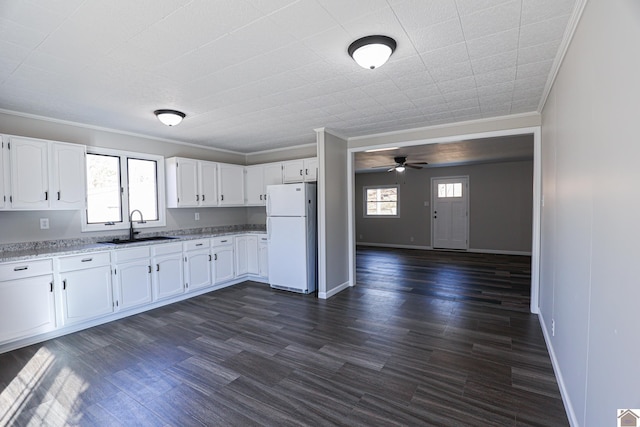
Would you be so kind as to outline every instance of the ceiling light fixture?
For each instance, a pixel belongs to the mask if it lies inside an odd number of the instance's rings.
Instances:
[[[395,167],[395,169],[397,172],[404,172],[405,170],[405,166],[399,166]]]
[[[157,117],[159,121],[168,126],[175,126],[179,124],[186,117],[185,113],[176,110],[166,109],[155,110],[154,113]]]
[[[395,40],[389,37],[380,35],[374,35],[361,38],[353,42],[348,48],[349,55],[361,66],[368,69],[374,69],[386,63],[389,58],[396,48],[396,44]]]

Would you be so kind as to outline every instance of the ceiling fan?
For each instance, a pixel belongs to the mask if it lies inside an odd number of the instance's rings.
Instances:
[[[429,163],[425,162],[407,163],[406,156],[395,156],[394,160],[396,164],[386,171],[390,172],[392,171],[403,172],[406,167],[414,169],[421,169],[422,165],[426,165]]]

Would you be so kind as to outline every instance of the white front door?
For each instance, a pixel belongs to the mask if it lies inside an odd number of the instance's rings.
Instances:
[[[446,178],[432,178],[432,223],[433,247],[444,249],[468,249],[468,177],[448,177]]]

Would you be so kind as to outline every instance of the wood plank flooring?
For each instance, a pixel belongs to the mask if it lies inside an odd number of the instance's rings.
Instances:
[[[529,303],[516,301],[515,293],[503,291],[526,279],[528,260],[479,258],[454,260],[448,252],[436,261],[426,261],[422,252],[358,249],[358,285],[327,300],[272,290],[266,285],[249,282],[36,345],[0,355],[0,425],[163,426],[303,426],[564,426],[568,424],[537,318],[521,309]]]

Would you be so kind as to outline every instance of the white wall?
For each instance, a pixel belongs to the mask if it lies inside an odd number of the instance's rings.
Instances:
[[[317,136],[319,165],[318,188],[318,286],[320,298],[328,298],[349,285],[349,249],[348,224],[347,142],[323,130],[317,130]]]
[[[616,425],[616,408],[640,408],[640,367],[640,339],[637,314],[640,310],[640,277],[635,268],[640,257],[637,235],[638,214],[640,210],[640,148],[637,125],[640,112],[640,56],[637,46],[640,35],[640,3],[634,0],[590,0],[587,5],[542,114],[542,172],[544,205],[542,215],[540,313],[573,425],[590,426]],[[551,329],[551,321],[555,320],[555,337]]]

